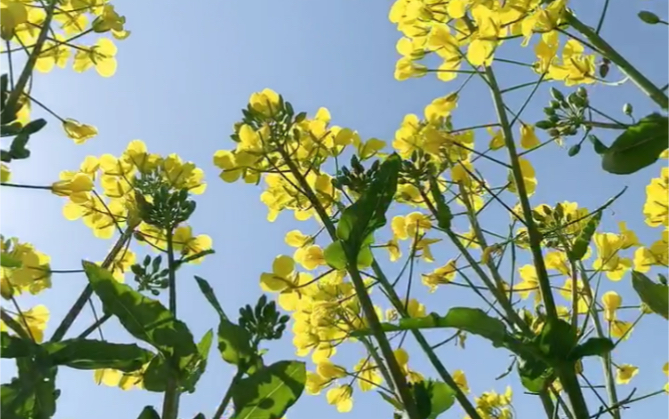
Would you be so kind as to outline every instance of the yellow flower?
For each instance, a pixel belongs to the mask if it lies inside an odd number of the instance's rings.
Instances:
[[[326,397],[328,404],[336,406],[338,412],[345,413],[351,411],[353,406],[353,400],[352,396],[353,392],[353,388],[349,385],[343,385],[338,387],[330,389],[327,393]]]
[[[520,157],[519,160],[522,177],[523,182],[528,196],[533,195],[536,189],[537,181],[534,169],[529,161]],[[517,190],[513,174],[510,172],[508,176],[509,185],[508,190],[513,193],[517,193]]]
[[[321,360],[316,366],[316,371],[319,376],[326,380],[332,380],[345,377],[348,374],[345,368],[338,366],[334,364],[330,361],[326,359],[327,360]]]
[[[94,137],[98,134],[97,128],[93,126],[80,123],[73,119],[65,119],[63,122],[63,127],[68,137],[74,140],[75,144],[84,144],[88,140]]]
[[[535,131],[533,126],[522,123],[521,122],[520,131],[521,136],[520,141],[521,147],[525,149],[531,149],[536,147],[540,145],[540,141],[536,135]]]
[[[610,322],[615,320],[616,316],[615,312],[622,304],[622,297],[614,291],[609,291],[602,295],[602,301],[604,308],[604,316],[606,320]]]
[[[1,163],[0,166],[0,182],[5,183],[5,182],[9,182],[11,178],[11,173],[9,167],[3,163]]]
[[[631,380],[638,372],[638,367],[628,364],[617,365],[616,376],[616,384],[628,384]]]
[[[282,255],[275,258],[272,267],[272,273],[262,273],[260,280],[261,286],[262,289],[267,292],[280,292],[287,288],[293,284],[294,268],[294,262],[292,258],[288,256]]]
[[[363,359],[354,366],[354,371],[358,376],[358,384],[362,392],[370,391],[374,389],[383,382],[381,375],[377,371],[378,369],[373,362],[367,359]]]
[[[268,117],[274,116],[279,110],[279,95],[271,89],[266,88],[259,92],[253,93],[249,99],[249,103],[252,109]]]
[[[285,241],[289,246],[298,248],[303,247],[311,243],[313,240],[311,237],[303,234],[298,230],[293,230],[288,232],[285,237]]]
[[[624,241],[624,237],[611,233],[595,233],[593,237],[598,253],[597,258],[592,265],[594,269],[604,271],[610,280],[619,281],[632,266],[632,261],[628,258],[623,258],[619,256],[619,252],[622,248]]]
[[[327,265],[326,264],[323,251],[321,247],[317,245],[311,245],[306,247],[301,247],[297,249],[294,255],[294,260],[303,266],[305,269],[310,270],[316,269],[319,266]]]
[[[385,247],[386,247],[389,253],[391,262],[394,262],[400,259],[402,255],[401,250],[398,243],[396,239],[392,239],[387,242]]]
[[[542,300],[539,282],[535,266],[533,265],[526,265],[519,268],[519,271],[522,282],[515,286],[513,290],[517,291],[522,299],[526,299],[536,291],[535,298],[535,304],[538,304]]]
[[[463,371],[461,370],[456,370],[453,374],[453,379],[459,388],[467,395],[470,391],[466,377]]]
[[[60,196],[67,197],[77,193],[86,193],[91,191],[94,185],[92,179],[87,174],[81,173],[77,173],[72,176],[71,176],[66,172],[60,174],[61,180],[52,184],[51,189],[54,194]]]
[[[104,38],[100,38],[95,46],[85,49],[76,50],[73,69],[77,72],[83,72],[94,66],[99,75],[103,77],[111,77],[116,73],[117,63],[115,56],[117,52],[117,48],[111,40]]]
[[[619,320],[613,320],[610,324],[610,330],[611,336],[617,339],[623,338],[623,340],[627,340],[630,336],[633,329],[633,323],[625,321]]]
[[[435,99],[425,108],[425,119],[431,123],[437,123],[444,118],[448,117],[453,110],[457,107],[458,93],[451,93],[449,95]]]
[[[174,250],[176,251],[180,251],[183,256],[192,256],[212,248],[212,239],[207,235],[192,236],[192,227],[183,225],[177,228],[174,232],[173,238]],[[189,262],[193,263],[199,263],[203,260],[202,256]]]
[[[232,183],[239,179],[242,174],[243,170],[242,168],[238,166],[236,159],[236,155],[227,150],[218,150],[214,156],[214,165],[223,170],[219,176],[224,182]]]
[[[438,285],[442,285],[447,284],[453,281],[457,272],[456,264],[456,260],[450,260],[443,266],[436,269],[431,273],[422,275],[422,283],[429,287],[430,292],[433,292],[437,289]]]
[[[44,334],[50,314],[48,308],[43,305],[38,305],[30,309],[22,311],[23,315],[16,319],[28,334],[35,342],[40,343],[43,341]]]
[[[652,179],[650,183],[646,188],[646,201],[643,208],[646,224],[652,227],[665,226],[669,226],[669,168],[663,166],[660,177]]]

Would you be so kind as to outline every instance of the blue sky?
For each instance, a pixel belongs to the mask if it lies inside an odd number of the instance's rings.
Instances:
[[[60,170],[75,170],[86,155],[120,154],[132,139],[142,139],[153,153],[176,153],[204,168],[209,183],[191,223],[195,232],[211,235],[217,255],[208,257],[202,265],[181,270],[179,280],[179,312],[198,339],[217,324],[215,314],[197,290],[192,274],[208,278],[229,314],[241,305],[255,302],[260,293],[258,279],[278,254],[293,254],[282,238],[291,229],[313,232],[313,225],[297,223],[290,214],[282,214],[274,224],[266,221],[267,208],[259,201],[261,187],[221,182],[211,160],[214,151],[233,147],[229,135],[251,93],[269,87],[282,94],[296,109],[314,113],[321,105],[330,109],[334,124],[358,130],[364,139],[376,137],[390,142],[405,113],[420,114],[430,101],[458,89],[463,77],[445,85],[432,76],[404,82],[394,81],[395,44],[401,35],[388,20],[390,1],[225,1],[157,2],[124,0],[114,2],[119,13],[126,15],[132,36],[118,45],[119,72],[112,79],[102,79],[93,71],[76,75],[71,69],[36,75],[33,95],[61,115],[98,126],[101,135],[82,146],[74,146],[54,120],[31,141],[32,158],[12,164],[13,182],[45,185],[57,180]],[[659,174],[660,164],[628,177],[609,176],[600,169],[598,159],[586,144],[580,155],[572,159],[556,146],[546,147],[531,157],[540,183],[532,204],[572,201],[593,209],[628,185],[629,189],[621,201],[605,215],[604,230],[617,232],[617,221],[625,220],[647,245],[658,239],[661,230],[645,227],[641,210],[648,181]],[[113,242],[96,239],[81,222],[69,222],[60,215],[64,200],[44,192],[2,188],[2,233],[31,243],[51,257],[53,269],[78,269],[81,259],[101,261]],[[667,17],[666,2],[612,2],[603,32],[608,41],[661,87],[668,81],[666,27],[644,25],[634,15],[643,8]],[[136,417],[145,404],[161,405],[161,395],[136,390],[128,392],[93,384],[92,373],[61,369],[58,379],[62,392],[56,419]],[[493,389],[503,392],[507,384],[514,386],[517,417],[532,417],[541,408],[537,400],[523,394],[514,374],[497,382],[492,379],[507,367],[509,355],[471,336],[466,351],[447,345],[438,351],[448,369],[464,369],[474,394]],[[663,387],[666,378],[661,371],[667,352],[666,322],[657,316],[649,316],[634,332],[633,339],[619,350],[616,361],[638,365],[641,371],[631,384],[618,389],[623,397],[636,385],[638,396]],[[180,418],[189,418],[200,412],[211,418],[234,372],[212,351],[208,370],[194,394],[182,397]],[[82,275],[54,275],[52,289],[36,298],[21,298],[22,307],[45,303],[52,313],[48,337],[87,281]],[[630,83],[617,87],[598,85],[589,89],[594,105],[622,119],[622,103],[631,102],[638,117],[655,110]],[[494,122],[490,95],[479,80],[466,87],[453,120],[458,127]],[[420,283],[413,292],[424,300],[428,310],[443,313],[451,306],[478,303],[460,289],[446,287],[429,296]],[[341,415],[320,396],[304,396],[288,415],[289,419],[334,418]],[[390,417],[391,409],[376,394],[355,392],[355,407],[348,418]],[[496,70],[500,83],[505,87],[537,78],[529,69],[497,63]],[[634,406],[634,417],[661,417],[667,413],[667,399],[658,397]],[[498,51],[496,57],[529,61],[533,53],[511,40]],[[550,99],[542,88],[522,118],[532,123],[542,118],[541,109]],[[590,23],[596,22],[603,0],[578,2],[579,17]],[[630,305],[637,301],[627,277],[619,283],[603,280],[603,290],[616,289]],[[271,348],[270,360],[295,358],[289,334]],[[350,344],[333,361],[350,368],[363,356],[362,348]],[[486,226],[503,233],[509,218],[499,207],[483,218]],[[435,246],[436,265],[420,264],[421,273],[433,269],[455,255],[452,246]],[[410,342],[411,366],[428,377],[435,373]],[[128,342],[129,338],[114,321],[104,327],[107,339]],[[508,95],[510,105],[516,110],[530,91],[526,89]],[[488,181],[498,186],[504,174],[483,166]],[[2,361],[2,381],[7,382],[16,371],[11,363]],[[73,327],[78,332],[91,323],[88,310]],[[478,148],[488,144],[489,136],[483,131],[477,132]],[[461,410],[455,408],[443,417],[462,417]],[[613,70],[609,80],[621,80],[620,74]],[[624,320],[634,320],[635,311],[624,314]],[[429,335],[436,342],[448,332]],[[602,140],[611,142],[610,133],[601,132]],[[599,366],[593,366],[593,376],[598,376]],[[135,247],[141,256],[146,249]]]

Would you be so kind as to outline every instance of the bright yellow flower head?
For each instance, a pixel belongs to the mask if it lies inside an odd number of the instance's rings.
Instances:
[[[274,261],[272,267],[272,273],[263,273],[260,280],[262,289],[267,292],[279,292],[287,288],[293,284],[294,268],[294,261],[290,256],[280,255]]]
[[[616,372],[616,384],[628,384],[631,380],[638,372],[638,367],[628,364],[617,365]]]
[[[68,137],[74,140],[75,144],[83,144],[88,140],[94,137],[98,134],[97,128],[93,126],[79,123],[79,122],[73,119],[65,119],[63,122],[63,127]]]
[[[616,316],[615,312],[622,304],[622,297],[614,291],[609,291],[602,295],[602,301],[604,308],[604,316],[606,320],[610,322],[615,320]]]
[[[335,405],[338,412],[342,413],[351,412],[353,405],[353,400],[352,396],[353,392],[353,388],[349,385],[343,385],[338,387],[330,389],[327,393],[326,397],[328,404]]]

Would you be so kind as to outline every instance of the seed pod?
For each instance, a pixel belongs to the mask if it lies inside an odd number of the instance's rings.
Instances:
[[[570,157],[574,157],[575,156],[579,153],[581,149],[581,145],[579,144],[577,144],[569,148],[568,152],[568,156]]]
[[[653,25],[661,22],[660,18],[658,16],[651,12],[647,11],[642,11],[638,13],[638,17],[644,22],[648,24],[652,24]]]

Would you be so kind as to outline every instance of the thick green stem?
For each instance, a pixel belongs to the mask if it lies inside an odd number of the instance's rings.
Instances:
[[[573,15],[570,11],[566,11],[564,17],[567,23],[574,29],[580,33],[607,58],[617,66],[621,72],[630,78],[634,84],[663,109],[669,108],[669,98],[656,86],[623,57],[598,34],[591,28],[586,25]]]
[[[371,299],[368,294],[364,283],[356,265],[356,260],[351,258],[347,251],[348,265],[348,270],[364,315],[384,357],[399,397],[405,408],[410,418],[419,418],[417,407],[410,392],[409,386],[387,338],[382,328]],[[327,213],[305,178],[286,152],[282,150],[281,154],[286,164],[297,181],[302,191],[312,204],[318,215],[324,224],[332,240],[337,240],[335,227]]]
[[[65,335],[83,309],[88,300],[90,299],[93,293],[92,287],[89,282],[85,288],[56,329],[50,341],[55,342],[62,340]],[[134,228],[128,227],[119,238],[114,246],[103,262],[101,267],[106,270],[115,259],[118,253],[122,250],[126,243],[132,236]]]
[[[221,419],[224,413],[232,398],[232,391],[237,382],[241,379],[243,375],[243,369],[238,369],[229,386],[227,390],[212,419]]]
[[[46,15],[42,24],[37,40],[31,53],[5,105],[5,109],[14,110],[33,72],[36,63],[42,51],[43,46],[47,38],[50,26],[58,0],[50,0],[45,10]]]
[[[163,410],[162,419],[177,419],[179,404],[180,393],[178,387],[178,383],[176,375],[176,371],[170,371],[170,375],[167,381],[167,385],[163,402]],[[177,311],[176,298],[176,269],[177,267],[174,255],[173,228],[169,228],[167,232],[167,238],[168,275],[169,291],[169,310],[175,318]]]
[[[532,210],[525,185],[521,166],[515,143],[512,128],[509,122],[500,90],[493,71],[491,67],[485,67],[485,75],[489,84],[498,118],[501,125],[507,150],[512,168],[512,172],[527,229],[530,248],[548,321],[558,321],[558,316],[541,247],[542,236],[535,223],[532,214]],[[573,411],[575,419],[588,419],[589,415],[587,406],[572,364],[559,367],[556,372],[569,398]]]

